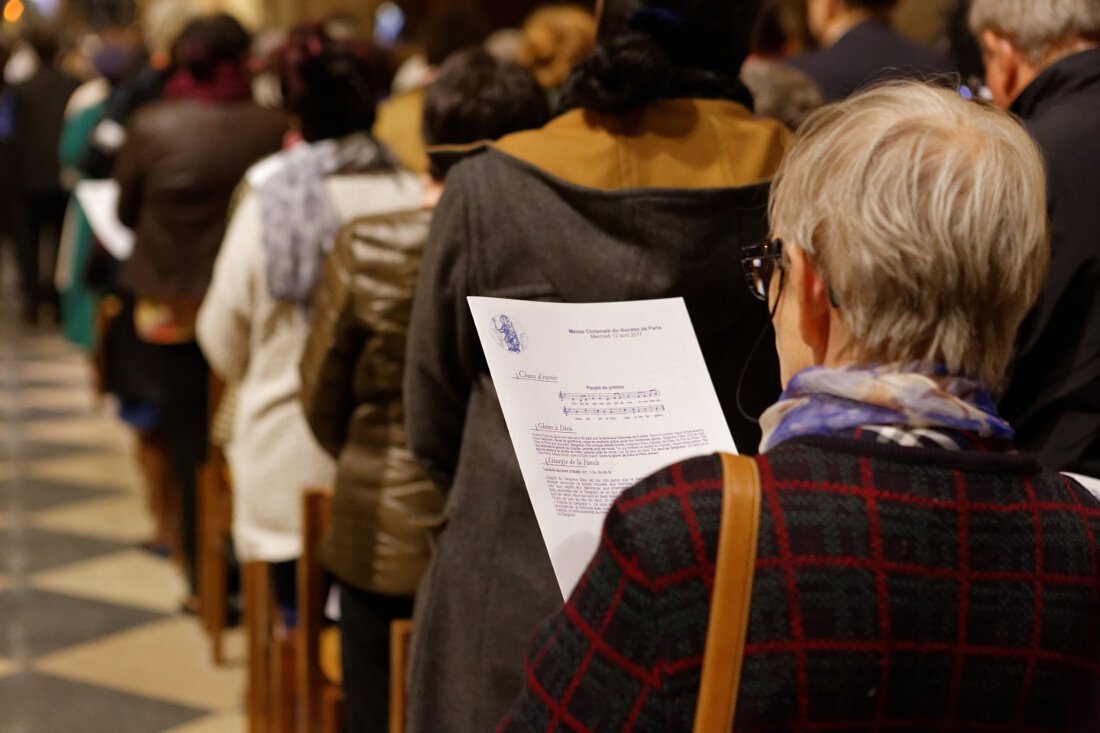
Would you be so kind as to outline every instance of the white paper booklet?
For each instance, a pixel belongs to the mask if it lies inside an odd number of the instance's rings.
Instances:
[[[1100,500],[1100,479],[1072,473],[1065,473],[1064,475],[1069,477],[1075,480]]]
[[[563,596],[569,596],[596,549],[606,512],[621,492],[656,471],[682,459],[720,451],[735,452],[735,447],[682,299],[593,304],[564,304],[470,297],[469,302],[523,475]]]
[[[110,179],[104,180],[88,180],[79,182],[76,187],[75,194],[93,231],[103,246],[116,260],[125,261],[129,259],[133,251],[134,243],[134,233],[118,220],[118,208],[120,192],[117,182]]]

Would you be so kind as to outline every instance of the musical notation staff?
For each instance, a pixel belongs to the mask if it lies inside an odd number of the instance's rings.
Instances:
[[[654,414],[664,413],[666,409],[663,405],[644,405],[642,406],[620,407],[608,407],[582,408],[565,406],[563,409],[565,415],[586,416],[629,415]]]
[[[626,392],[582,393],[570,393],[560,392],[559,396],[562,402],[568,401],[577,404],[629,400],[658,398],[661,394],[660,390],[653,389],[644,391]]]

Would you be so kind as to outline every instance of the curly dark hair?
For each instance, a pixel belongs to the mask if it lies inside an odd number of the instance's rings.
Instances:
[[[560,109],[583,108],[614,115],[655,99],[679,97],[729,99],[751,105],[751,98],[737,77],[749,49],[761,0],[607,0],[601,17],[596,50],[577,70],[566,87]]]
[[[545,92],[530,72],[516,64],[499,60],[480,47],[473,47],[454,54],[439,68],[438,75],[427,90],[424,104],[423,137],[427,145],[459,145],[497,139],[513,132],[541,127],[550,119],[550,105]],[[443,180],[446,168],[433,159],[431,174],[438,180]]]
[[[302,24],[292,30],[286,43],[276,54],[272,68],[279,77],[286,108],[300,120],[302,136],[309,142],[340,137],[356,132],[369,131],[374,125],[377,103],[387,90],[390,78],[389,64],[367,44],[351,40],[339,41],[333,38],[321,24]]]

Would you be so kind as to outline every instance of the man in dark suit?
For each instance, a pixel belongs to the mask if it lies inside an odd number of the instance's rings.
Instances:
[[[30,78],[12,89],[15,107],[14,152],[14,168],[17,173],[15,198],[16,208],[15,236],[20,274],[23,319],[28,323],[37,322],[39,306],[44,299],[56,301],[56,291],[42,280],[52,280],[52,272],[41,273],[40,262],[44,242],[52,256],[47,259],[54,262],[68,197],[59,180],[58,148],[67,101],[80,83],[58,69],[59,40],[46,28],[34,28],[27,34],[26,41],[39,59],[39,68]]]
[[[1015,425],[1018,447],[1037,453],[1047,468],[1100,476],[1100,206],[1100,68],[1100,4],[1093,0],[1051,0],[1024,2],[1001,0],[973,0],[970,27],[982,46],[987,82],[995,104],[1021,116],[1042,149],[1048,168],[1048,201],[1052,231],[1050,271],[1040,299],[1019,332],[1014,369],[1001,403],[1002,414]]]
[[[948,60],[939,53],[912,40],[892,27],[891,15],[899,0],[809,0],[807,7],[809,28],[822,48],[793,59],[790,64],[807,75],[819,86],[826,102],[837,101],[874,82],[889,79],[922,79],[953,72]]]

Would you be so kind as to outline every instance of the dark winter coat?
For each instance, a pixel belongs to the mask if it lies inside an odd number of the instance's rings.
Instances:
[[[79,81],[48,65],[43,65],[30,79],[11,88],[14,98],[15,120],[15,135],[12,152],[17,173],[16,184],[18,190],[25,192],[41,192],[58,188],[60,171],[58,148],[69,98],[79,85]]]
[[[792,59],[789,63],[807,75],[817,84],[826,102],[838,101],[873,83],[894,79],[913,79],[922,80],[944,75],[954,71],[949,61],[942,54],[911,39],[884,22],[870,19],[853,27],[831,47],[814,51]]]
[[[743,452],[757,449],[759,429],[737,413],[736,389],[752,346],[763,333],[764,345],[748,368],[743,391],[746,408],[758,414],[778,395],[778,374],[766,310],[744,287],[740,248],[766,237],[767,181],[775,172],[788,140],[780,123],[756,121],[746,109],[731,102],[670,99],[615,118],[578,111],[566,113],[541,130],[510,136],[487,152],[457,165],[450,173],[429,237],[411,323],[405,387],[410,443],[419,462],[448,494],[447,521],[417,600],[411,661],[409,732],[440,733],[489,730],[499,719],[522,685],[522,652],[533,628],[563,601],[527,494],[466,300],[470,295],[567,302],[619,301],[684,296],[734,437]]]
[[[1014,369],[1000,407],[1003,416],[1015,425],[1019,447],[1038,453],[1047,468],[1100,477],[1100,204],[1100,50],[1091,50],[1068,57],[1044,71],[1017,97],[1012,110],[1023,118],[1042,149],[1048,168],[1048,196],[1052,230],[1052,262],[1046,282],[1037,304],[1020,329]]]
[[[283,114],[261,108],[251,102],[208,104],[195,101],[162,101],[145,106],[131,118],[126,142],[116,163],[115,177],[120,186],[119,219],[135,231],[135,250],[124,268],[125,283],[140,296],[200,301],[209,285],[215,260],[225,234],[232,195],[250,165],[280,149],[289,122]]]
[[[758,458],[763,494],[756,566],[735,730],[744,731],[1095,731],[1100,723],[1100,503],[1074,481],[1042,471],[1034,458],[989,446],[963,452],[896,446],[839,436],[793,440]],[[607,518],[600,547],[566,606],[540,626],[528,649],[525,688],[501,733],[585,731],[632,733],[692,730],[713,585],[722,497],[722,466],[716,456],[685,461],[661,471],[619,497]]]

